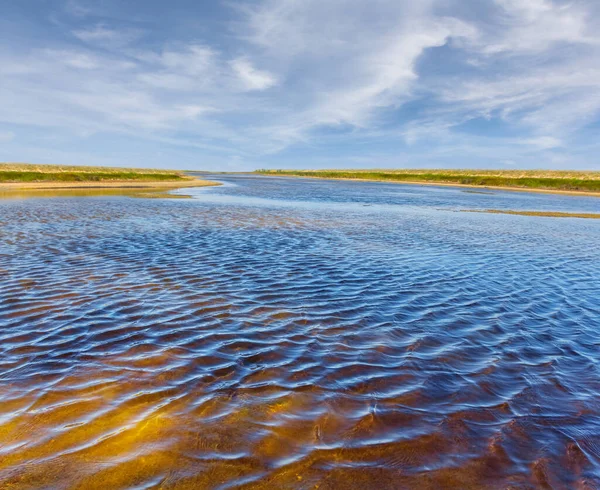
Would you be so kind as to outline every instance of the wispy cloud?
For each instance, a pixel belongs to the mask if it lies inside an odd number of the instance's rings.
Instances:
[[[111,48],[118,48],[129,45],[143,36],[144,31],[140,29],[122,29],[110,28],[102,24],[98,24],[91,27],[75,30],[72,33],[76,38],[88,44]]]
[[[16,136],[14,132],[10,131],[0,131],[0,142],[9,142],[15,139]]]
[[[243,58],[239,58],[231,61],[231,67],[237,75],[242,83],[244,88],[248,90],[265,90],[277,84],[276,78],[270,73],[256,69],[248,59]]]

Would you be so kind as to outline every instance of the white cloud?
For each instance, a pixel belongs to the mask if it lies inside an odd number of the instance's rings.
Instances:
[[[255,68],[248,59],[242,58],[238,58],[230,62],[232,68],[240,80],[243,86],[247,90],[265,90],[272,87],[277,84],[276,78],[271,74],[265,71],[261,71]]]
[[[158,61],[168,70],[172,73],[184,73],[193,76],[203,75],[204,76],[210,75],[210,71],[215,63],[216,52],[208,46],[194,45],[185,46],[184,49],[176,50],[172,49],[163,51],[159,56]]]
[[[177,48],[169,47],[158,53],[146,51],[135,51],[132,55],[140,64],[140,71],[137,77],[143,83],[155,89],[163,89],[169,91],[180,91],[187,92],[185,96],[188,97],[190,92],[205,90],[219,81],[222,76],[222,62],[219,58],[219,53],[209,47],[203,45],[191,44]]]
[[[14,140],[16,136],[14,132],[8,131],[0,131],[0,142],[5,142],[3,143],[9,142]]]
[[[539,149],[548,149],[557,148],[563,146],[563,144],[561,140],[557,138],[550,136],[541,136],[539,137],[531,138],[523,140],[523,143],[527,144]]]
[[[467,120],[480,117],[499,120],[524,133],[521,143],[542,150],[555,149],[566,145],[565,141],[600,116],[600,36],[594,26],[598,21],[586,3],[560,3],[547,0],[495,0],[499,8],[488,22],[477,24],[478,35],[468,37],[466,42],[461,45],[463,58],[474,68],[450,77],[437,77],[424,73],[420,82],[439,103],[420,120],[413,121],[412,125],[423,123],[446,130]]]
[[[44,51],[44,53],[48,59],[54,62],[59,63],[71,68],[87,70],[91,70],[103,67],[100,60],[99,60],[91,53],[80,52],[71,50],[56,50],[48,49]]]
[[[381,109],[397,107],[411,98],[419,78],[415,64],[427,50],[444,45],[449,39],[475,35],[475,30],[459,19],[437,18],[433,15],[434,1],[400,2],[377,0],[367,6],[364,2],[335,0],[324,2],[313,0],[268,0],[253,8],[243,8],[248,20],[243,31],[244,37],[257,48],[268,64],[276,67],[280,77],[290,79],[291,87],[286,105],[294,110],[280,115],[277,123],[266,130],[284,145],[303,140],[306,133],[328,125],[346,125],[357,128],[367,128]]]
[[[560,5],[548,0],[494,0],[501,9],[500,15],[505,27],[497,35],[487,40],[486,45],[482,47],[484,52],[490,54],[505,52],[529,52],[547,49],[556,43],[566,42],[571,43],[595,43],[594,39],[587,36],[586,11],[575,3]]]
[[[64,7],[66,12],[71,15],[77,17],[84,17],[90,13],[91,13],[91,9],[88,7],[83,5],[77,0],[67,0]]]
[[[88,44],[111,48],[117,48],[129,45],[143,36],[143,31],[136,29],[116,29],[110,28],[102,24],[98,24],[94,26],[86,29],[73,30],[73,35],[80,40]]]

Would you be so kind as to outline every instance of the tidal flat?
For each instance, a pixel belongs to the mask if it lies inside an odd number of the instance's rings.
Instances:
[[[595,488],[600,477],[600,223],[596,220],[455,211],[475,209],[600,214],[600,198],[512,192],[466,193],[462,188],[236,175],[200,176],[223,185],[169,191],[191,199],[134,199],[120,194],[36,196],[28,193],[0,201],[0,488],[313,489],[401,489]]]

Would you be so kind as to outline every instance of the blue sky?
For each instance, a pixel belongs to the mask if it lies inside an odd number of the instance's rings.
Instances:
[[[229,171],[262,168],[320,168],[451,167],[600,169],[600,3],[596,0],[245,0],[4,0],[0,20],[0,161],[200,169]]]

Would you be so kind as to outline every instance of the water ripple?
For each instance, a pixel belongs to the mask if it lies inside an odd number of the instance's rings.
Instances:
[[[467,194],[455,189],[380,184],[228,177],[232,185],[197,192],[195,200],[136,200],[116,197],[0,200],[0,488],[149,488],[596,488],[600,479],[600,226],[587,221],[453,212],[458,207],[494,207],[591,210],[599,201],[521,193]]]

